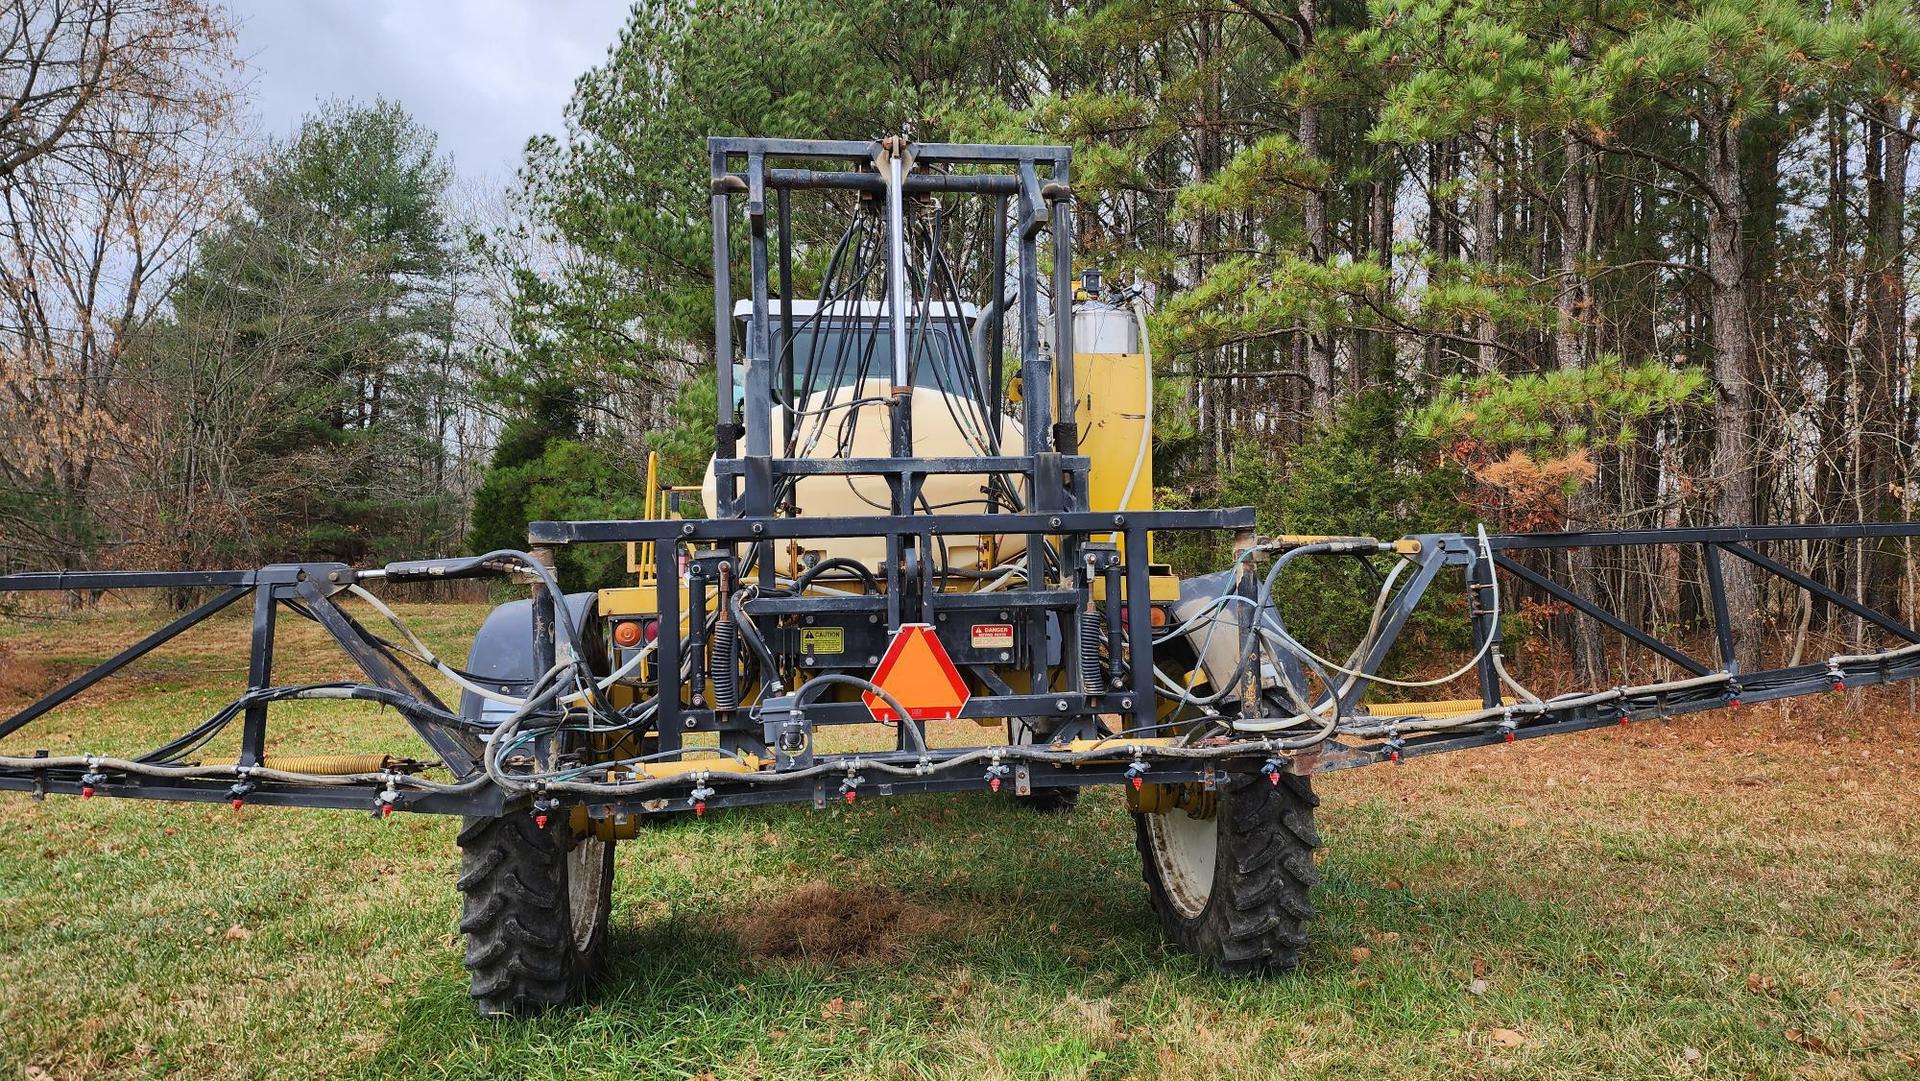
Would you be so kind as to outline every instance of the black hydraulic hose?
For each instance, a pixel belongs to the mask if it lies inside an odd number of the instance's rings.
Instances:
[[[848,557],[830,557],[822,560],[803,570],[794,581],[794,588],[796,592],[803,590],[821,574],[828,570],[845,570],[854,573],[862,582],[866,593],[870,594],[878,591],[877,579],[865,565]]]
[[[812,677],[796,692],[794,708],[802,708],[819,693],[818,689],[831,685],[845,685],[871,692],[894,711],[903,730],[910,730],[919,751],[924,753],[929,750],[923,736],[909,715],[908,711],[895,697],[872,681],[841,673],[822,673]]]

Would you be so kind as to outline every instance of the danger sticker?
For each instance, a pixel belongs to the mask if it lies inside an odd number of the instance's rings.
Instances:
[[[974,649],[1011,649],[1014,641],[1014,626],[1008,623],[984,623],[971,626],[970,643]]]
[[[802,654],[817,655],[841,654],[845,651],[845,633],[842,627],[802,627],[800,631],[800,645]]]

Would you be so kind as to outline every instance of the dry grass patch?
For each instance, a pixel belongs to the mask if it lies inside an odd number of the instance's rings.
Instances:
[[[886,887],[844,888],[812,880],[784,894],[769,904],[758,905],[725,921],[726,928],[735,936],[748,962],[754,966],[837,964],[865,964],[903,958],[918,940],[952,926],[953,916],[908,903],[898,892]]]

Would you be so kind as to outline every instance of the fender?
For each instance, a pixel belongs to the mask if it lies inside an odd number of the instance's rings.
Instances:
[[[509,694],[520,694],[536,679],[531,598],[502,603],[491,610],[472,641],[465,670],[489,688]],[[580,633],[593,671],[604,673],[606,669],[603,631],[597,617],[597,592],[583,592],[564,595],[565,606]],[[502,720],[513,712],[512,707],[485,699],[471,691],[462,691],[459,709],[462,716],[476,720]]]

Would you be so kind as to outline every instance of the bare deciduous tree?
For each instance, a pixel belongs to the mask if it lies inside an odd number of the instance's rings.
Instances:
[[[218,210],[236,65],[225,12],[200,0],[0,0],[0,176],[0,564],[30,554],[34,562],[73,566],[91,559],[90,491],[122,428],[106,401],[128,336],[156,305],[164,282],[200,227]]]

